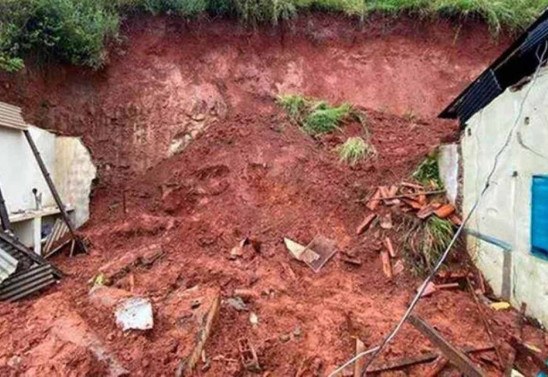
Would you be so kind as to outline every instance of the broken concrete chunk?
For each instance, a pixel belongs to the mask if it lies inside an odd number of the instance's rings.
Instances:
[[[385,216],[381,217],[380,225],[382,229],[388,230],[393,228],[393,226],[391,214],[386,214]]]
[[[112,310],[115,318],[116,323],[123,331],[132,330],[148,330],[153,328],[153,312],[152,305],[149,299],[134,296],[129,292],[119,289],[103,286],[95,286],[90,292],[90,301],[96,306]]]
[[[241,297],[231,297],[226,300],[227,304],[233,308],[238,311],[246,311],[248,310],[247,306]]]
[[[148,330],[153,328],[153,314],[151,302],[146,298],[131,298],[121,303],[115,311],[116,323],[123,331],[132,330]]]

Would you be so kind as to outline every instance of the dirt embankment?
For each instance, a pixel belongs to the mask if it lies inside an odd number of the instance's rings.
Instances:
[[[379,19],[361,26],[344,18],[317,16],[300,18],[291,28],[251,31],[229,21],[183,23],[166,18],[129,19],[125,27],[123,45],[113,48],[110,65],[103,71],[95,73],[68,67],[31,68],[14,78],[3,77],[0,98],[25,107],[28,120],[40,126],[83,136],[103,174],[103,179],[119,177],[149,168],[173,153],[181,150],[206,126],[216,119],[223,119],[230,113],[265,113],[275,95],[282,93],[299,93],[336,102],[347,101],[355,105],[399,115],[433,117],[509,43],[506,38],[493,39],[484,24],[466,23],[459,26],[446,21],[426,22],[404,20]]]
[[[0,303],[0,372],[9,375],[93,375],[125,367],[133,376],[173,375],[190,343],[187,331],[189,308],[178,306],[177,295],[195,286],[219,288],[222,300],[220,310],[196,376],[247,376],[240,363],[237,339],[247,338],[256,349],[264,376],[323,376],[354,353],[354,336],[371,346],[377,344],[403,313],[419,282],[407,269],[390,280],[384,276],[378,252],[384,233],[379,229],[357,236],[356,229],[365,214],[364,200],[378,185],[399,183],[434,146],[458,136],[457,125],[428,119],[484,67],[502,46],[493,44],[485,29],[473,24],[458,30],[447,24],[381,23],[361,29],[351,28],[341,20],[319,17],[300,20],[293,31],[251,33],[227,22],[182,25],[163,18],[129,22],[126,48],[113,55],[110,67],[102,73],[90,74],[70,68],[57,68],[47,73],[32,72],[3,86],[1,98],[24,106],[36,124],[83,136],[100,168],[101,182],[93,198],[91,221],[81,230],[90,242],[90,254],[70,258],[60,255],[53,261],[70,275],[39,298],[14,304]],[[302,132],[273,105],[273,95],[294,92],[378,109],[366,110],[367,126],[378,155],[352,168],[340,163],[332,147],[364,131],[355,123],[317,141]],[[163,256],[149,264],[134,264],[114,281],[115,286],[149,297],[155,310],[153,330],[124,333],[116,326],[111,312],[93,304],[88,297],[89,282],[105,264],[127,260],[141,247],[160,248]],[[417,311],[458,346],[484,346],[488,340],[472,297],[465,291],[442,291],[423,301]],[[319,233],[334,240],[340,253],[318,274],[290,257],[282,242],[284,236],[305,243]],[[383,357],[383,361],[430,351],[434,348],[417,332],[407,326]],[[515,312],[492,312],[495,335],[503,338],[515,329]],[[235,289],[251,289],[255,295],[240,311],[228,302]],[[246,236],[260,242],[260,250],[231,255],[231,250]],[[342,252],[354,254],[363,264],[351,266],[339,258]],[[480,363],[494,376],[493,353]],[[542,339],[537,331],[526,325],[525,334],[531,340]],[[411,375],[425,375],[421,365],[410,370]],[[393,232],[395,248],[401,249],[396,228]],[[249,323],[253,312],[258,323]]]

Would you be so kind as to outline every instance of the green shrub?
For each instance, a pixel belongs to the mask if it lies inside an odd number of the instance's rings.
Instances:
[[[321,101],[316,103],[312,106],[308,115],[304,118],[302,126],[304,131],[312,135],[317,135],[331,132],[338,128],[340,122],[345,118],[350,115],[352,107],[348,104],[343,104],[337,107],[332,107],[325,102]]]
[[[428,156],[419,165],[412,175],[414,179],[427,186],[432,186],[439,189],[443,188],[443,183],[441,179],[439,169],[437,151],[436,153],[432,153]]]
[[[359,161],[363,159],[371,156],[375,154],[375,151],[371,144],[367,142],[361,137],[351,137],[344,143],[337,148],[339,155],[340,161],[348,164],[352,166],[356,165]]]
[[[40,58],[52,58],[78,65],[100,68],[106,61],[106,51],[105,47],[109,40],[116,38],[118,29],[118,15],[103,5],[101,1],[84,0],[5,0],[0,4],[0,20],[1,24],[0,39],[0,56],[4,66],[20,67],[21,58],[31,53]]]
[[[294,121],[301,121],[304,113],[309,105],[309,101],[305,97],[298,95],[282,95],[277,97],[277,103],[284,108],[284,109],[288,114]]]

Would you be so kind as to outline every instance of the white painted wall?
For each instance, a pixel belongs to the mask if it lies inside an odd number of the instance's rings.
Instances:
[[[514,125],[524,98],[529,90],[516,130],[510,140],[509,146],[499,159],[498,167],[493,177],[492,183],[472,218],[468,228],[489,237],[493,237],[510,245],[512,250],[507,253],[500,247],[472,236],[468,237],[469,251],[497,294],[504,295],[504,265],[507,271],[506,287],[511,303],[518,308],[522,302],[527,303],[527,314],[537,318],[548,327],[548,261],[533,255],[531,251],[531,201],[532,175],[548,174],[548,70],[543,70],[534,85],[530,83],[520,90],[515,92],[508,90],[470,120],[462,138],[464,177],[463,197],[465,214],[469,213],[485,185],[487,177],[494,165],[496,155],[505,143],[509,133]]]
[[[57,206],[22,131],[4,127],[0,127],[0,185],[11,219],[22,218],[26,219],[12,224],[14,231],[25,245],[32,247],[35,243],[33,218],[52,212],[45,210],[38,213],[31,212],[37,208],[31,189],[35,188],[42,193],[42,208]],[[71,215],[76,227],[83,225],[89,219],[89,208],[91,185],[96,176],[96,169],[92,162],[90,153],[79,138],[69,137],[59,137],[47,131],[30,125],[29,130],[46,165],[61,197],[65,205],[73,209]]]
[[[76,227],[83,225],[89,218],[90,195],[93,181],[96,177],[97,171],[94,165],[89,151],[84,145],[80,138],[72,137],[57,137],[55,143],[55,172],[54,179],[58,191],[63,200],[72,204],[74,210],[72,218]]]
[[[43,194],[42,201],[42,206],[50,206],[55,204],[30,148],[22,131],[8,128],[0,127],[0,185],[10,213],[35,209],[35,201],[31,189],[36,188]],[[30,126],[29,130],[48,168],[53,175],[55,171],[55,135],[39,128]]]

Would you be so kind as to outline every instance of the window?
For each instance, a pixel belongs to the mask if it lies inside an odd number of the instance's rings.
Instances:
[[[532,215],[531,234],[532,252],[541,256],[548,257],[548,176],[533,176],[532,197]]]

